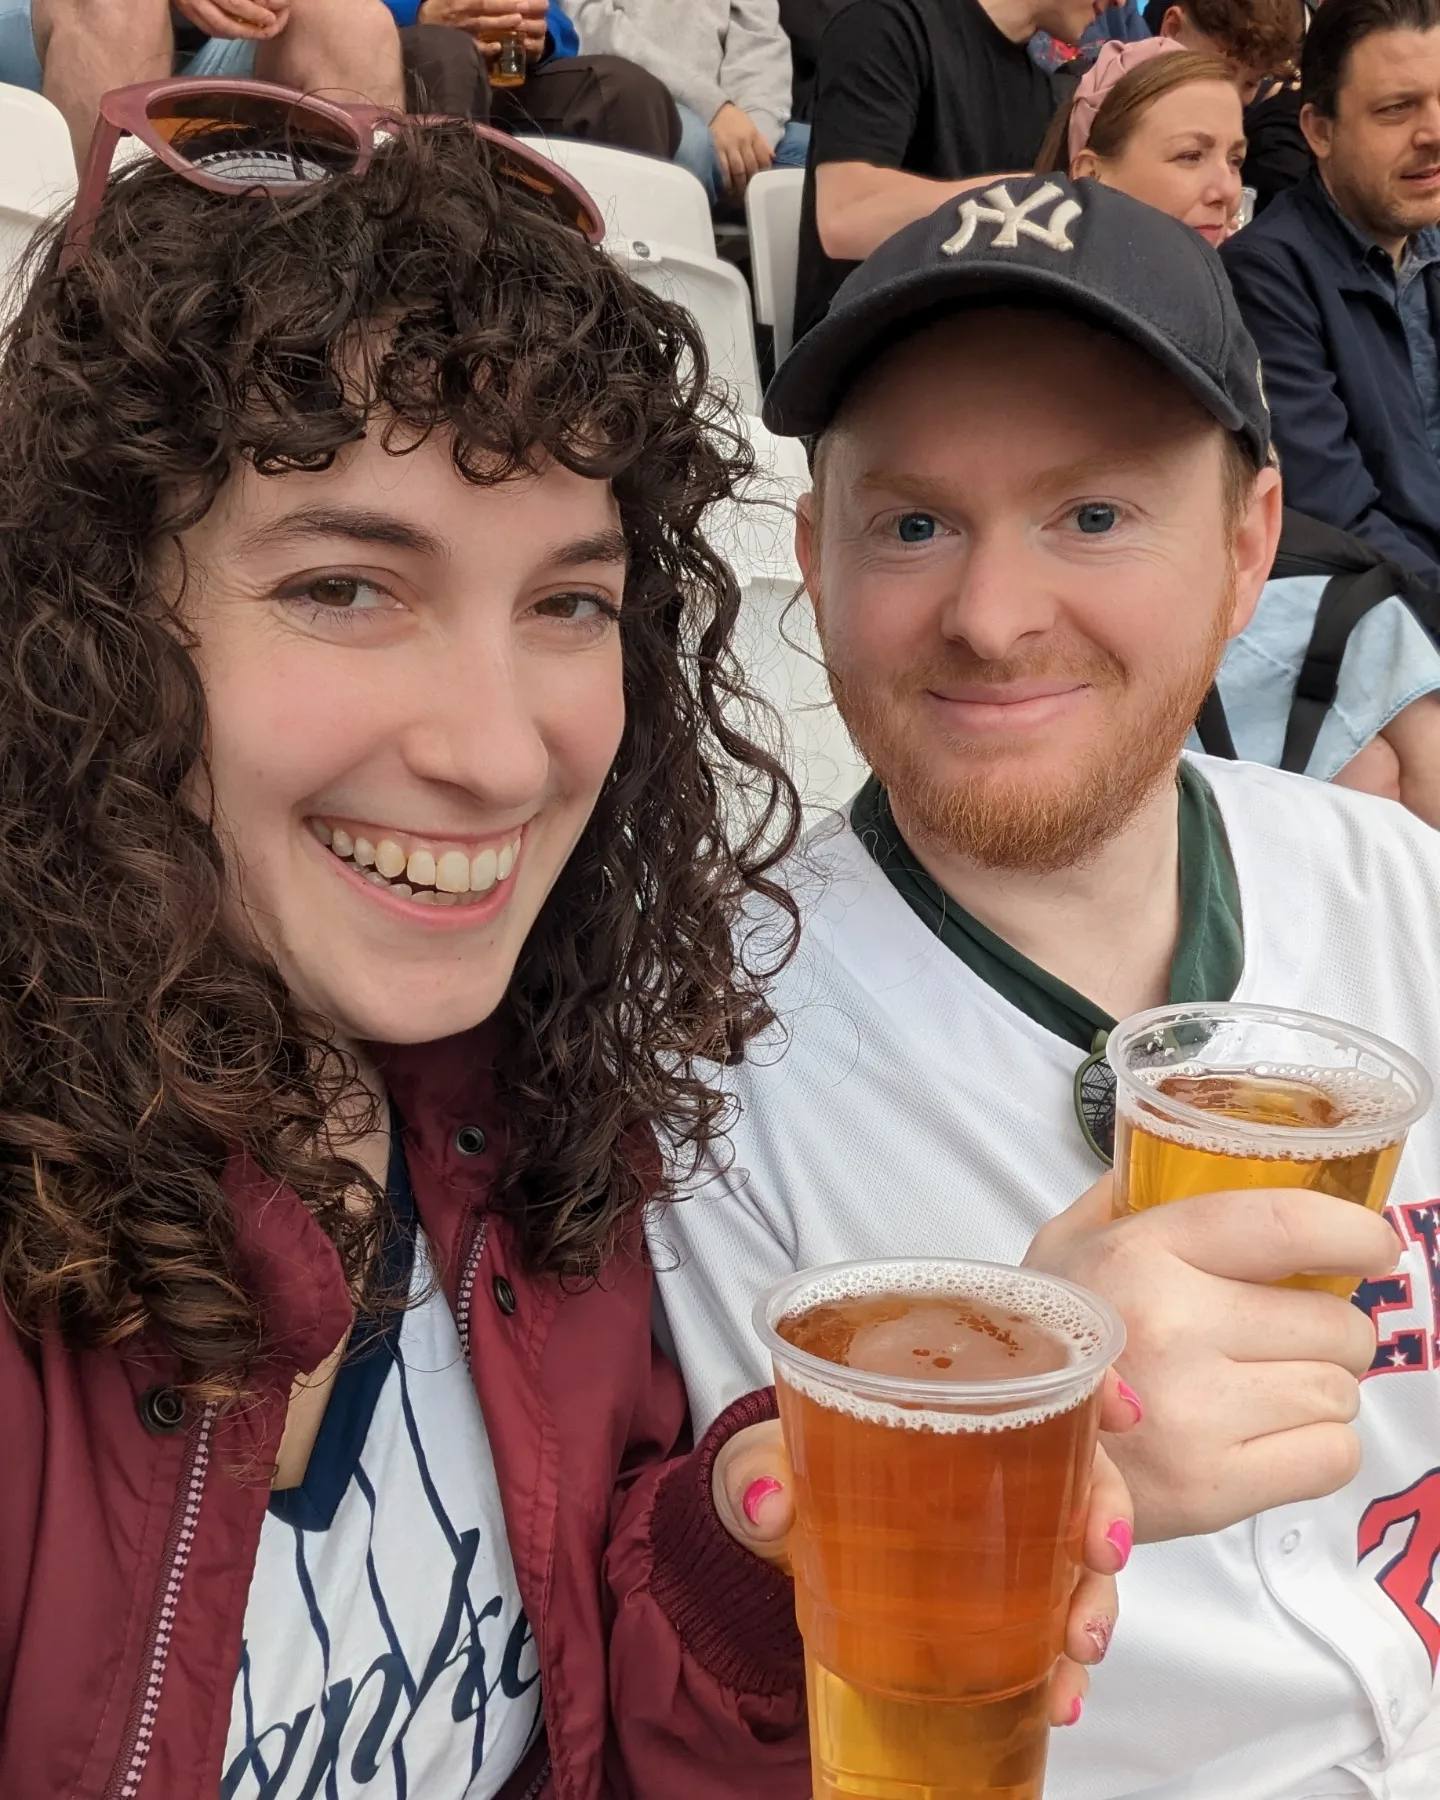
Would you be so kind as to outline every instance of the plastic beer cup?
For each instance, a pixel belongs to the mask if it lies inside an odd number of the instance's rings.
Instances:
[[[788,1277],[761,1298],[753,1320],[773,1359],[782,1426],[795,1475],[796,1525],[792,1540],[797,1616],[805,1647],[815,1800],[1038,1800],[1042,1793],[1051,1684],[1080,1562],[1104,1371],[1124,1347],[1124,1326],[1106,1302],[1063,1280],[998,1264],[907,1258],[840,1264]],[[862,1360],[905,1369],[900,1375],[858,1366]]]
[[[1123,1021],[1109,1035],[1106,1056],[1116,1076],[1115,1166],[1117,1212],[1133,1212],[1206,1192],[1299,1187],[1343,1198],[1378,1212],[1385,1206],[1409,1128],[1429,1109],[1432,1082],[1415,1058],[1378,1036],[1317,1015],[1241,1004],[1192,1004],[1150,1009]],[[1299,1274],[1278,1285],[1322,1289],[1349,1298],[1360,1277]]]

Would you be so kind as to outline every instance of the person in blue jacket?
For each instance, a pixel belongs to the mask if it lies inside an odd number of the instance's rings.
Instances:
[[[1222,254],[1242,314],[1259,350],[1288,501],[1304,512],[1365,539],[1395,562],[1440,589],[1440,79],[1440,0],[1325,0],[1306,37],[1301,66],[1301,123],[1318,166],[1223,247]]]

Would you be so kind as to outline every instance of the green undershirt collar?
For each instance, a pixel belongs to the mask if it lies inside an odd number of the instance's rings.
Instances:
[[[1087,1054],[1099,1048],[1116,1019],[1029,959],[959,906],[922,867],[899,832],[884,788],[872,776],[853,801],[849,820],[860,842],[912,910],[985,983],[1036,1022]],[[1210,786],[1192,765],[1182,761],[1178,774],[1180,926],[1171,972],[1169,999],[1174,1003],[1232,999],[1243,969],[1244,944],[1238,879],[1220,812]]]

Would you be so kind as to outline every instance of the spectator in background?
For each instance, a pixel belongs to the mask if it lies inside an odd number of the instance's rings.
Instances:
[[[1246,148],[1239,95],[1227,65],[1217,58],[1184,51],[1172,38],[1152,38],[1135,44],[1107,43],[1056,116],[1036,164],[1037,171],[1092,178],[1157,208],[1192,227],[1217,247],[1233,231],[1241,194],[1241,170]]]
[[[618,55],[580,55],[577,28],[555,0],[417,0],[385,0],[402,30],[418,108],[480,119],[510,131],[586,139],[665,158],[672,157],[681,139],[679,114],[667,88],[654,75]],[[489,74],[507,37],[520,35],[527,58],[526,81],[516,86],[493,86]]]
[[[780,20],[790,44],[793,71],[791,117],[792,122],[810,122],[821,38],[828,22],[839,10],[846,0],[779,0]]]
[[[796,316],[797,337],[820,318],[847,272],[903,226],[927,215],[982,174],[1031,168],[1057,104],[1056,77],[1036,65],[1026,46],[1037,29],[1074,42],[1103,8],[1094,0],[852,0],[832,19],[822,39],[812,123],[813,140],[803,202]]]
[[[1109,41],[1135,42],[1148,40],[1152,34],[1134,0],[1122,0],[1121,4],[1111,5],[1094,19],[1074,45],[1045,31],[1037,31],[1029,41],[1028,52],[1042,69],[1054,71],[1077,59],[1083,64],[1091,59],[1100,46]]]
[[[1154,36],[1172,38],[1183,48],[1219,58],[1228,64],[1246,105],[1253,101],[1264,80],[1289,70],[1299,56],[1305,18],[1301,0],[1184,0],[1169,5],[1166,0],[1152,0],[1144,16]]]
[[[101,95],[112,88],[173,73],[253,76],[304,90],[321,90],[387,105],[403,106],[401,52],[394,22],[382,0],[222,0],[111,0],[0,0],[0,80],[43,92],[65,116],[80,163],[89,145]]]
[[[751,177],[772,165],[803,166],[809,139],[808,127],[791,122],[791,65],[788,41],[780,23],[778,0],[562,0],[566,11],[576,24],[584,52],[618,55],[639,64],[664,82],[678,105],[682,131],[674,159],[700,179],[713,203],[740,201]]]
[[[1256,213],[1305,173],[1311,158],[1298,124],[1298,97],[1292,81],[1311,8],[1302,0],[1151,0],[1144,16],[1152,31],[1199,53],[1218,56],[1231,67],[1246,107],[1245,128],[1249,152],[1241,180],[1254,190]]]
[[[1306,36],[1301,72],[1302,126],[1319,165],[1222,252],[1240,307],[1259,348],[1289,500],[1304,512],[1357,535],[1436,588],[1440,582],[1440,274],[1440,0],[1326,0]]]

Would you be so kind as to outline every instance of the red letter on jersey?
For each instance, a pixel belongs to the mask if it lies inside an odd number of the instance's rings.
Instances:
[[[1378,1577],[1378,1584],[1415,1630],[1424,1644],[1433,1672],[1440,1666],[1440,1621],[1426,1609],[1440,1548],[1440,1469],[1432,1470],[1402,1493],[1377,1499],[1366,1509],[1358,1530],[1358,1555],[1361,1559],[1376,1549],[1394,1525],[1408,1521],[1411,1527],[1402,1550],[1393,1558]]]

